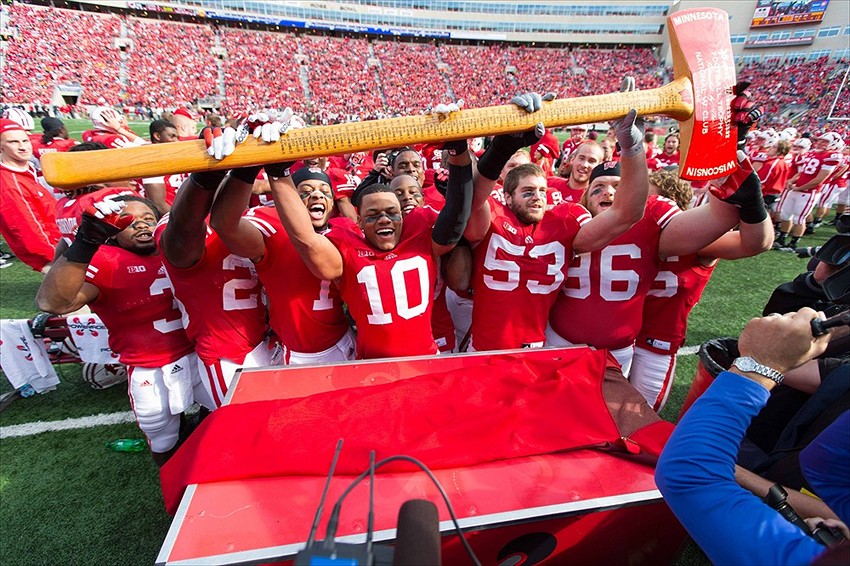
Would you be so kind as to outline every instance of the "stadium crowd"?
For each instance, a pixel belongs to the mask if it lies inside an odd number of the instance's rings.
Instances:
[[[454,100],[466,98],[475,106],[502,103],[518,90],[511,103],[532,114],[552,99],[608,92],[625,76],[621,90],[659,86],[665,77],[649,50],[555,49],[522,47],[469,47],[261,33],[43,9],[14,3],[14,15],[44,38],[44,49],[68,59],[35,61],[44,68],[36,81],[18,71],[5,86],[8,100],[41,101],[57,79],[84,82],[83,104],[91,104],[92,127],[78,144],[54,117],[43,117],[39,134],[31,113],[8,106],[0,119],[0,173],[3,186],[2,235],[18,259],[45,275],[36,302],[46,313],[65,314],[87,309],[99,315],[109,331],[109,346],[128,369],[130,403],[158,465],[166,464],[181,442],[181,414],[196,402],[211,412],[221,406],[237,368],[584,344],[603,350],[654,411],[662,410],[672,386],[678,349],[684,344],[688,318],[719,261],[750,257],[771,249],[793,253],[809,221],[816,229],[836,205],[836,219],[850,208],[848,147],[842,133],[823,120],[826,93],[835,85],[838,66],[821,62],[742,70],[754,93],[736,93],[731,114],[739,136],[738,171],[727,177],[693,186],[678,175],[680,136],[672,131],[657,145],[635,111],[612,123],[607,135],[578,127],[564,146],[542,125],[521,134],[494,136],[482,149],[474,139],[419,145],[226,170],[206,171],[54,191],[39,174],[39,159],[54,151],[75,152],[174,142],[201,129],[210,157],[222,160],[248,135],[270,144],[311,123],[328,124],[403,114],[465,112]],[[147,139],[132,132],[124,113],[103,101],[121,101],[118,54],[108,47],[123,27],[133,44],[126,64],[128,99],[161,109]],[[53,27],[70,23],[88,31],[78,48],[104,49],[116,75],[104,81],[104,69],[78,68],[74,79],[62,75],[89,51],[71,51]],[[228,50],[221,62],[227,95],[221,112],[201,124],[185,103],[213,95],[218,46]],[[790,128],[780,113],[794,103],[808,106],[802,127]],[[27,58],[15,51],[13,60],[26,69]]]

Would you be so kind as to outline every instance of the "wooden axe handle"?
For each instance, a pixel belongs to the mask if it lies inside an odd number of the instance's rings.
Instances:
[[[656,89],[558,100],[544,103],[540,111],[530,114],[513,105],[507,105],[462,110],[442,119],[435,115],[421,115],[307,128],[291,131],[282,137],[279,143],[264,143],[249,136],[231,155],[221,160],[210,157],[202,140],[149,145],[85,152],[56,152],[43,155],[41,162],[46,182],[57,188],[72,188],[91,184],[217,169],[225,169],[382,148],[390,148],[425,142],[439,142],[531,130],[538,122],[554,127],[611,120],[625,116],[633,107],[642,115],[665,115],[684,121],[693,114],[691,81],[683,77]]]

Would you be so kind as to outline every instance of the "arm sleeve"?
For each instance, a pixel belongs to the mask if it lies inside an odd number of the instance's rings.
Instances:
[[[767,402],[770,393],[756,382],[731,372],[722,372],[709,389],[691,408],[676,427],[659,460],[655,475],[657,484],[670,508],[714,564],[808,564],[826,549],[755,496],[738,485],[734,478],[734,467],[740,443],[752,419]]]
[[[432,239],[436,244],[446,246],[456,244],[462,236],[471,212],[473,189],[472,165],[459,166],[450,164],[448,186],[445,197],[446,201],[436,220],[432,234]]]

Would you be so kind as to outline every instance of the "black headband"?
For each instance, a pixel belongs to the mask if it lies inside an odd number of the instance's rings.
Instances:
[[[609,161],[600,164],[595,167],[592,172],[589,179],[589,183],[593,183],[594,179],[601,176],[614,176],[619,177],[621,176],[620,163],[617,161]]]
[[[321,170],[309,167],[304,167],[299,169],[292,174],[292,179],[296,187],[301,183],[307,180],[318,180],[332,186],[330,179],[327,174],[322,171]]]

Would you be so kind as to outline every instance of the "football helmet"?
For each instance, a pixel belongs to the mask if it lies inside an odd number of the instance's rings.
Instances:
[[[25,131],[32,131],[35,126],[32,116],[24,110],[17,108],[8,108],[3,111],[2,118],[8,119],[20,125]]]

